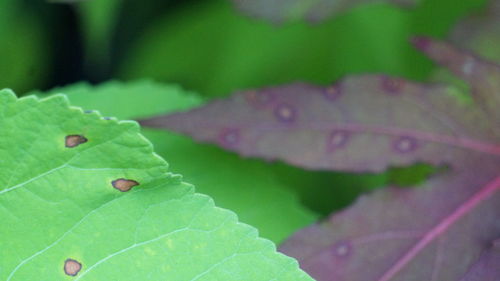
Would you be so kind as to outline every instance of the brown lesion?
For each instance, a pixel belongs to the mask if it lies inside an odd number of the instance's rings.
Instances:
[[[69,148],[73,148],[78,146],[81,144],[88,142],[88,139],[86,138],[82,135],[67,135],[65,139],[65,146]]]
[[[113,181],[112,182],[112,186],[116,189],[122,192],[126,192],[130,190],[134,187],[139,185],[139,183],[137,181],[128,179],[121,178]]]
[[[67,259],[64,264],[64,271],[66,275],[72,276],[76,276],[80,271],[82,267],[82,264],[79,262],[73,259]]]

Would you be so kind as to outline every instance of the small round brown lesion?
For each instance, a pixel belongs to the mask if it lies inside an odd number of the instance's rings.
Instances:
[[[79,262],[73,259],[70,259],[70,258],[66,260],[64,264],[64,271],[66,275],[72,276],[76,276],[80,271],[82,267],[82,264]]]
[[[82,135],[67,135],[65,139],[65,146],[69,148],[73,148],[78,146],[89,141],[89,140]]]
[[[116,189],[122,192],[126,192],[130,190],[134,187],[139,185],[139,183],[137,181],[128,179],[121,178],[113,181],[112,182],[112,186]]]

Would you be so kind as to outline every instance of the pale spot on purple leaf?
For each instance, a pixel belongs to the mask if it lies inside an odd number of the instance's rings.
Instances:
[[[416,150],[418,145],[416,140],[414,138],[408,137],[401,137],[397,139],[396,139],[393,144],[394,149],[399,152],[402,153],[412,152],[412,151]]]
[[[471,75],[474,68],[475,62],[476,61],[472,58],[471,57],[467,57],[462,67],[462,72],[466,75]]]
[[[333,252],[334,256],[341,258],[345,258],[349,256],[352,251],[352,246],[349,242],[345,241],[341,241],[333,245]]]
[[[281,104],[277,106],[276,107],[274,111],[275,116],[279,121],[286,122],[293,122],[295,119],[297,114],[295,109],[291,106],[287,104]]]
[[[220,132],[219,137],[218,139],[221,146],[226,147],[233,147],[237,145],[239,143],[240,139],[240,132],[238,129],[230,128],[225,128]]]
[[[330,134],[327,139],[327,150],[328,152],[332,152],[338,149],[345,147],[350,137],[350,132],[343,130],[333,130]]]

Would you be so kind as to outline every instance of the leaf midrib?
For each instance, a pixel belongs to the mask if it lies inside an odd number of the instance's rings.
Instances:
[[[489,198],[500,189],[500,176],[497,176],[496,178],[488,183],[466,201],[461,204],[449,215],[443,219],[435,226],[430,230],[411,248],[388,269],[377,281],[389,281],[399,272],[419,253],[429,244],[446,231],[459,219],[471,211],[478,205]]]

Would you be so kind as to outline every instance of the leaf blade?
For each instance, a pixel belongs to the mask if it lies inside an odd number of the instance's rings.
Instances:
[[[59,95],[40,100],[33,97],[17,99],[11,91],[0,91],[0,123],[2,128],[0,141],[1,169],[0,219],[10,227],[0,228],[0,278],[10,280],[27,280],[36,275],[40,280],[69,279],[84,280],[106,279],[135,280],[147,278],[160,281],[167,277],[173,280],[210,279],[236,274],[251,280],[266,278],[282,278],[286,280],[311,280],[308,276],[299,270],[295,261],[275,252],[274,243],[257,237],[257,231],[252,227],[239,223],[234,213],[216,207],[208,196],[195,194],[192,186],[182,182],[180,177],[169,173],[166,162],[154,153],[151,144],[139,134],[139,128],[136,122],[120,122],[103,118],[96,113],[83,113],[82,109],[69,107],[67,99]],[[80,141],[74,146],[65,146],[68,134],[85,136],[86,141]],[[263,271],[254,274],[252,265],[265,267]],[[156,248],[146,248],[154,243],[163,245]],[[222,260],[229,261],[218,266],[213,265]]]
[[[200,141],[214,143],[226,149],[235,151],[244,156],[258,157],[270,160],[281,160],[291,164],[310,169],[321,169],[364,172],[376,172],[385,170],[388,166],[409,165],[419,161],[438,165],[452,163],[456,151],[469,150],[487,154],[500,155],[500,147],[489,141],[491,131],[490,122],[483,112],[472,106],[462,105],[447,94],[447,88],[442,86],[428,86],[385,76],[366,75],[357,77],[349,77],[331,87],[323,88],[300,83],[279,87],[239,93],[228,99],[218,100],[207,105],[188,112],[156,117],[139,121],[145,126],[172,130],[189,135]]]
[[[500,210],[496,203],[499,197],[500,181],[497,174],[499,166],[498,160],[479,157],[458,169],[432,180],[422,188],[409,190],[390,189],[378,191],[371,195],[361,199],[353,206],[344,212],[334,215],[324,222],[303,230],[299,232],[281,246],[280,250],[297,258],[303,269],[319,280],[458,280],[466,274],[467,270],[495,238],[500,230],[494,223],[500,215]],[[470,171],[474,166],[471,162],[481,163],[482,172]]]
[[[491,62],[486,61],[466,52],[459,50],[444,42],[434,41],[428,38],[422,37],[417,37],[414,42],[416,46],[430,58],[449,69],[456,75],[467,82],[472,87],[472,96],[475,101],[490,117],[494,121],[493,126],[498,126],[498,120],[500,120],[500,114],[498,110],[500,106],[500,96],[498,92],[500,85],[500,66]],[[497,133],[493,130],[493,134]]]
[[[163,157],[168,158],[173,170],[177,173],[182,174],[185,180],[193,184],[197,187],[198,192],[209,195],[216,201],[218,206],[226,208],[236,212],[240,220],[258,228],[261,236],[269,239],[278,244],[298,229],[314,222],[318,216],[301,205],[296,195],[268,171],[268,166],[262,163],[243,161],[235,156],[215,148],[194,143],[189,138],[168,132],[143,128],[142,133],[153,143],[156,152]],[[71,102],[90,110],[97,110],[108,116],[112,116],[122,119],[133,119],[189,109],[202,104],[203,100],[193,93],[183,90],[177,86],[161,84],[146,80],[123,83],[114,81],[95,86],[82,83],[63,88],[53,89],[49,93],[63,93],[67,94]],[[47,95],[38,91],[37,95]],[[196,155],[196,157],[186,157],[186,155]],[[290,219],[282,220],[286,216]]]

